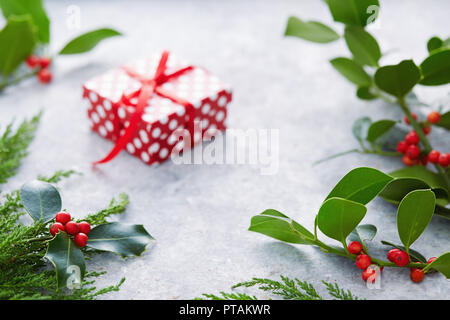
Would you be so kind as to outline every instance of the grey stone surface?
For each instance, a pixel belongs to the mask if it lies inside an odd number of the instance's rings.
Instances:
[[[310,281],[323,291],[321,280],[335,281],[362,297],[373,299],[450,299],[449,283],[439,274],[427,277],[421,285],[411,284],[407,270],[386,270],[383,274],[381,290],[368,290],[361,279],[361,273],[350,261],[325,254],[314,248],[284,244],[247,230],[251,217],[267,208],[276,208],[312,229],[314,216],[328,191],[347,171],[359,166],[370,166],[387,171],[402,167],[400,161],[372,156],[350,155],[312,168],[312,162],[332,153],[356,147],[350,131],[351,122],[364,114],[376,118],[401,116],[397,109],[381,102],[365,103],[354,98],[354,87],[338,75],[326,60],[348,54],[342,42],[321,46],[282,36],[287,18],[291,14],[330,23],[331,17],[322,1],[160,1],[45,1],[52,21],[52,53],[60,48],[66,40],[79,32],[102,26],[112,26],[124,32],[126,36],[105,42],[89,54],[58,58],[54,66],[54,83],[44,87],[32,79],[9,89],[0,96],[0,124],[32,115],[42,108],[45,112],[37,136],[19,172],[3,189],[11,190],[40,174],[50,174],[57,169],[77,168],[84,175],[72,178],[60,184],[64,205],[73,215],[82,216],[105,206],[113,195],[125,192],[130,195],[131,205],[119,219],[128,223],[142,223],[157,240],[142,257],[124,261],[112,254],[104,254],[87,263],[89,268],[107,270],[108,274],[99,280],[99,285],[109,285],[126,276],[121,290],[104,297],[111,299],[178,299],[199,297],[202,292],[228,291],[232,284],[255,277],[277,278],[281,274]],[[205,67],[234,87],[234,100],[229,109],[228,126],[234,128],[280,128],[279,173],[269,176],[260,175],[258,168],[246,165],[175,165],[169,161],[158,167],[149,167],[126,153],[96,171],[91,170],[90,162],[104,156],[112,145],[90,131],[84,103],[81,98],[81,83],[91,77],[136,57],[147,55],[161,48],[167,48],[194,63]],[[381,63],[392,63],[404,58],[414,58],[417,64],[426,56],[426,40],[433,35],[447,36],[450,1],[401,1],[383,1],[379,26],[372,31],[381,43],[383,52],[391,52]],[[380,231],[371,247],[383,256],[380,239],[399,242],[395,225],[395,207],[375,198],[363,222],[376,224]],[[449,222],[435,217],[414,247],[429,257],[449,250]],[[74,4],[81,8],[81,31],[66,28],[68,6]],[[446,94],[448,88],[421,88],[417,93],[425,100],[431,102]],[[448,150],[449,144],[436,132],[433,140]]]

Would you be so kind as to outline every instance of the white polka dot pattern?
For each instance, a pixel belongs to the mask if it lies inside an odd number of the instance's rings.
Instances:
[[[172,152],[182,150],[184,146],[183,141],[178,141],[179,134],[172,134],[179,129],[187,129],[192,137],[191,146],[201,142],[206,135],[226,128],[225,121],[227,113],[226,107],[233,97],[230,89],[217,78],[202,68],[196,67],[194,69],[162,85],[163,90],[171,95],[187,100],[194,107],[190,112],[184,107],[161,95],[155,94],[150,98],[135,136],[126,146],[126,150],[146,163],[151,164],[165,161]],[[89,103],[88,113],[92,130],[109,140],[115,142],[129,124],[129,120],[134,111],[134,107],[121,104],[122,94],[131,94],[141,87],[140,82],[128,76],[120,67],[91,79],[84,84],[83,96]],[[157,54],[149,58],[137,60],[125,65],[145,77],[151,77],[155,72],[161,55]],[[188,65],[171,54],[168,61],[167,75]],[[194,124],[202,129],[202,134],[193,135]],[[131,103],[136,103],[135,99],[131,99]]]

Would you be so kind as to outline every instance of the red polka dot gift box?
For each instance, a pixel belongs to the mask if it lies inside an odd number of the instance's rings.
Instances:
[[[95,164],[108,162],[124,149],[148,164],[160,163],[168,159],[172,152],[179,152],[202,141],[202,137],[214,134],[226,128],[227,105],[232,100],[232,92],[224,83],[201,67],[193,66],[165,51],[146,58],[137,60],[88,80],[83,86],[83,97],[89,102],[88,115],[93,130],[103,137],[113,142],[114,146],[109,154]]]

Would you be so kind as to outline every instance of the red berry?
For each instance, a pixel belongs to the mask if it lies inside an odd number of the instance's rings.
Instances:
[[[91,228],[90,224],[87,222],[83,221],[78,224],[79,230],[79,232],[83,233],[87,235],[90,232]]]
[[[65,231],[65,228],[63,224],[58,222],[57,222],[53,224],[52,225],[50,228],[50,234],[51,232],[52,236],[54,236],[60,231]]]
[[[39,58],[35,55],[31,55],[26,59],[26,63],[30,68],[34,68],[38,65],[39,61]]]
[[[78,224],[76,222],[72,221],[68,222],[67,222],[65,226],[66,232],[71,235],[74,235],[78,233],[79,231]]]
[[[348,251],[352,254],[358,254],[360,253],[362,249],[362,244],[357,241],[352,241],[348,246]]]
[[[56,222],[58,222],[64,225],[65,224],[71,220],[71,216],[70,213],[61,211],[63,212],[61,212],[57,213],[55,218]]]
[[[420,267],[410,267],[411,272],[412,271],[416,269],[420,269]],[[417,261],[415,262],[411,262],[414,264],[418,264],[422,263]]]
[[[369,278],[372,277],[370,280],[371,280],[371,283],[375,282],[376,278],[376,272],[374,268],[368,267],[362,273],[362,279],[365,281],[369,280]]]
[[[415,269],[411,271],[410,276],[412,281],[418,283],[422,281],[424,277],[424,273],[423,270],[419,269]]]
[[[426,135],[428,135],[431,131],[431,129],[432,131],[431,126],[427,125],[428,126],[424,126],[422,129],[423,133]]]
[[[393,249],[392,249],[388,252],[387,257],[389,261],[394,262],[396,254],[402,251],[396,248],[395,248]]]
[[[418,158],[420,154],[420,148],[418,146],[414,145],[409,145],[406,151],[406,156],[411,159],[414,160]]]
[[[400,250],[400,251],[395,254],[394,261],[393,261],[397,266],[401,266],[402,267],[408,264],[410,260],[408,254],[405,252]]]
[[[37,75],[38,79],[41,83],[49,83],[52,79],[52,72],[47,69],[41,69],[38,73]]]
[[[428,161],[432,163],[437,163],[439,161],[440,153],[440,152],[436,150],[432,150],[428,155]]]
[[[411,166],[415,164],[415,162],[406,155],[402,158],[403,163],[407,166]]]
[[[427,260],[427,264],[429,264],[433,262],[433,261],[437,259],[436,257],[432,257]]]
[[[404,120],[409,126],[410,122],[407,116],[404,116]],[[413,113],[411,113],[412,117],[416,120],[417,120],[417,114]]]
[[[51,59],[47,57],[42,57],[40,58],[39,58],[38,62],[41,68],[44,69],[51,65]]]
[[[415,131],[411,131],[406,135],[405,139],[406,143],[410,145],[415,145],[419,143],[420,139],[418,135]]]
[[[427,117],[427,121],[430,123],[435,124],[439,122],[441,117],[439,113],[435,111],[434,111],[430,113],[429,113]]]
[[[397,152],[405,154],[403,153],[405,153],[408,146],[408,144],[404,141],[400,141],[399,143],[398,141],[397,148]]]
[[[441,154],[438,160],[439,165],[443,167],[447,167],[450,163],[450,157],[445,154]]]
[[[86,234],[82,233],[78,233],[77,235],[76,233],[74,240],[78,247],[82,247],[86,246],[88,240],[88,236]]]
[[[369,266],[371,265],[371,260],[369,256],[364,254],[360,254],[362,255],[358,255],[355,262],[357,267],[360,269],[364,270],[365,269]]]

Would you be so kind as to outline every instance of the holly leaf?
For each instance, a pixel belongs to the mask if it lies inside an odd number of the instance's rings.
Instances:
[[[113,29],[107,28],[102,28],[85,33],[75,38],[70,41],[60,50],[59,54],[62,55],[75,54],[84,53],[89,51],[95,47],[98,43],[105,39],[116,36],[122,35],[121,33]]]
[[[439,122],[433,125],[438,126],[444,128],[447,130],[450,130],[450,111],[445,112],[447,113],[442,114]]]
[[[325,200],[335,197],[346,199],[362,204],[366,204],[376,197],[390,181],[394,178],[378,170],[371,168],[361,167],[352,170],[343,177],[335,186]]]
[[[357,63],[351,59],[343,57],[339,57],[330,60],[330,62],[334,68],[346,78],[350,81],[359,86],[366,87],[371,85],[371,78],[363,68]]]
[[[409,249],[409,253],[410,257],[417,261],[424,263],[428,262],[427,261],[427,260],[422,254],[415,250],[411,249]],[[396,248],[403,251],[406,251],[406,248],[400,245],[394,244],[390,242],[383,240],[380,242],[384,245],[390,246],[394,248]]]
[[[440,256],[426,267],[426,269],[433,269],[438,271],[441,273],[448,279],[450,278],[450,252],[446,252],[448,253],[445,253]]]
[[[32,52],[36,42],[33,26],[29,15],[28,15],[18,17],[12,16],[8,18],[6,26],[0,32],[0,71],[3,75],[5,77],[12,73]]]
[[[292,16],[289,17],[285,32],[285,36],[292,36],[304,39],[312,42],[323,43],[328,43],[336,40],[340,38],[340,37],[334,30],[327,26],[319,22],[313,21],[303,21],[296,17]]]
[[[366,86],[364,87],[358,87],[356,93],[357,97],[363,100],[372,100],[377,98],[377,96],[371,92],[371,87]]]
[[[333,239],[343,242],[365,216],[367,210],[365,206],[360,203],[340,198],[330,198],[324,202],[319,210],[317,217],[317,226],[324,234]]]
[[[375,236],[377,232],[377,227],[371,224],[364,224],[358,226],[352,231],[348,237],[348,241],[357,241],[361,243],[363,243],[366,241],[372,241]]]
[[[372,122],[372,120],[368,117],[361,117],[354,122],[352,128],[352,132],[354,136],[359,142],[362,146],[367,137],[367,132]]]
[[[379,120],[371,124],[368,130],[367,136],[367,140],[370,142],[374,142],[379,138],[388,132],[393,128],[396,123],[396,122],[392,120],[382,119],[384,120]]]
[[[39,41],[45,43],[49,43],[50,37],[49,35],[50,31],[49,29],[50,23],[49,19],[43,7],[42,0],[0,0],[0,6],[3,12],[3,15],[7,18],[14,16],[30,15],[33,24],[36,28],[37,37]]]
[[[326,0],[334,20],[334,21],[341,22],[347,25],[351,25],[364,26],[375,21],[378,15],[380,5],[378,0]]]
[[[427,49],[429,53],[438,49],[442,47],[444,43],[443,40],[438,37],[433,37],[429,39],[427,43]]]
[[[147,245],[154,239],[145,229],[142,225],[129,225],[116,222],[102,224],[93,228],[88,235],[89,239],[88,238],[87,246],[97,250],[113,252],[124,258],[135,256],[140,256],[144,252]]]
[[[346,42],[349,49],[352,53],[355,60],[359,63],[363,65],[378,66],[378,62],[381,56],[381,52],[378,44],[375,38],[366,31],[360,26],[346,26],[344,36]]]
[[[450,83],[450,50],[444,50],[435,53],[426,58],[421,64],[420,67],[422,71],[423,78],[419,83],[423,85],[433,86],[446,84]]]
[[[62,204],[60,195],[57,189],[51,184],[38,180],[34,180],[23,185],[20,190],[20,194],[21,200],[26,210],[35,222],[41,220],[45,223],[54,218],[56,214],[61,210]]]
[[[248,230],[251,231],[260,233],[281,241],[290,243],[310,245],[314,244],[314,235],[305,228],[290,218],[279,212],[273,209],[267,209],[259,215],[252,217],[250,226]]]
[[[429,185],[434,191],[438,189],[439,194],[444,194],[447,199],[450,197],[449,192],[446,186],[446,183],[443,177],[436,173],[427,169],[423,166],[411,166],[413,167],[408,167],[394,171],[388,174],[396,178],[414,178],[419,179],[423,181]]]
[[[404,60],[396,65],[391,65],[382,67],[377,70],[374,76],[375,82],[378,87],[384,91],[395,96],[400,98],[404,97],[407,93],[411,91],[414,86],[418,83],[421,77],[420,69],[416,66],[412,60]]]
[[[400,203],[397,212],[397,228],[400,239],[405,247],[407,252],[409,251],[409,247],[414,243],[423,232],[431,220],[434,212],[436,199],[434,193],[429,189],[427,190],[416,190],[408,193]]]
[[[73,289],[81,286],[82,280],[85,274],[86,268],[83,254],[72,239],[64,232],[59,232],[48,244],[47,252],[44,257],[52,263],[55,269],[58,289],[66,287]]]

